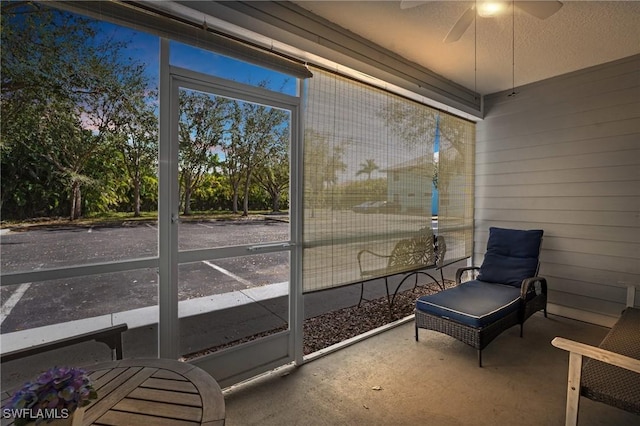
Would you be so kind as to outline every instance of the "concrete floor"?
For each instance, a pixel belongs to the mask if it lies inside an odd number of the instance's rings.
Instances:
[[[420,330],[420,341],[415,343],[413,321],[297,367],[283,368],[254,380],[225,390],[226,426],[273,425],[432,425],[440,426],[469,425],[560,425],[564,424],[568,354],[550,344],[554,336],[561,336],[591,344],[598,344],[609,329],[551,315],[547,318],[538,312],[526,322],[524,338],[520,339],[517,326],[507,330],[483,351],[483,368],[477,367],[476,350],[447,336],[432,331]],[[594,425],[639,425],[640,417],[581,397],[579,425],[583,426]]]

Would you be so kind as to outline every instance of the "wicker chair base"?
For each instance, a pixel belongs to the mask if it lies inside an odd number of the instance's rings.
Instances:
[[[527,302],[524,307],[524,316],[522,322],[526,321],[533,314],[538,311],[543,310],[545,318],[547,315],[547,296],[545,293],[541,293],[532,299]]]
[[[520,324],[520,335],[522,338],[522,333],[524,321],[535,312],[540,309],[544,309],[546,314],[546,295],[542,294],[531,300],[520,310],[515,311],[493,323],[481,328],[476,328],[453,321],[452,320],[432,315],[416,309],[415,312],[415,337],[418,342],[418,328],[436,331],[450,336],[476,349],[478,356],[478,364],[482,368],[482,350],[493,340],[504,331],[516,325]]]
[[[614,365],[588,358],[583,365],[581,383],[581,394],[590,399],[640,415],[640,374]],[[634,359],[640,359],[640,339],[638,339],[638,333],[640,322],[640,309],[627,308],[598,347]]]

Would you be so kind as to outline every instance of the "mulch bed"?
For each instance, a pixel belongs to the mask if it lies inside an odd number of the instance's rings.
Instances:
[[[390,323],[413,314],[415,307],[416,299],[421,296],[435,293],[441,290],[436,286],[431,284],[424,286],[420,286],[413,290],[408,290],[398,293],[394,301],[392,315],[390,313],[386,296],[375,300],[364,301],[360,306],[353,306],[333,311],[305,320],[303,325],[304,335],[304,354],[307,355]]]
[[[328,312],[305,320],[303,326],[303,350],[305,355],[315,352],[413,314],[416,299],[421,296],[436,293],[439,289],[434,283],[423,286],[419,286],[414,290],[406,290],[397,294],[394,302],[392,316],[390,313],[386,296],[373,300],[363,301],[360,306],[352,306]],[[215,352],[225,348],[233,346],[286,330],[286,326],[271,330],[218,346],[184,356],[182,360],[189,360]],[[448,287],[452,282],[446,282]]]

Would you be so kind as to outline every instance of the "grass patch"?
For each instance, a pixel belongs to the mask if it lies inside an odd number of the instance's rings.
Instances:
[[[75,226],[80,227],[103,226],[116,226],[124,224],[157,222],[158,216],[158,212],[142,212],[137,218],[132,212],[110,212],[86,216],[72,221],[65,217],[42,217],[19,221],[1,221],[0,228],[13,228],[22,229],[35,227],[52,226]],[[196,211],[189,215],[180,215],[181,222],[193,222],[209,220],[223,221],[242,220],[257,220],[266,217],[272,217],[280,219],[278,220],[288,219],[288,212],[286,211],[275,213],[268,210],[258,210],[254,211],[250,211],[248,216],[243,216],[242,213],[233,213],[229,211]]]

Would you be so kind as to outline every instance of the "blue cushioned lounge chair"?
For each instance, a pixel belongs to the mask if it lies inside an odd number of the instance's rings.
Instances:
[[[491,341],[508,328],[520,324],[520,337],[522,337],[524,321],[538,310],[543,310],[546,318],[547,285],[546,278],[538,277],[540,248],[543,234],[543,230],[516,230],[491,227],[485,256],[481,267],[472,267],[460,268],[456,274],[456,286],[435,294],[421,297],[416,301],[415,318],[415,337],[418,342],[418,328],[437,331],[451,336],[477,349],[479,367],[482,367],[482,351]],[[463,275],[471,274],[471,281],[462,282]]]

